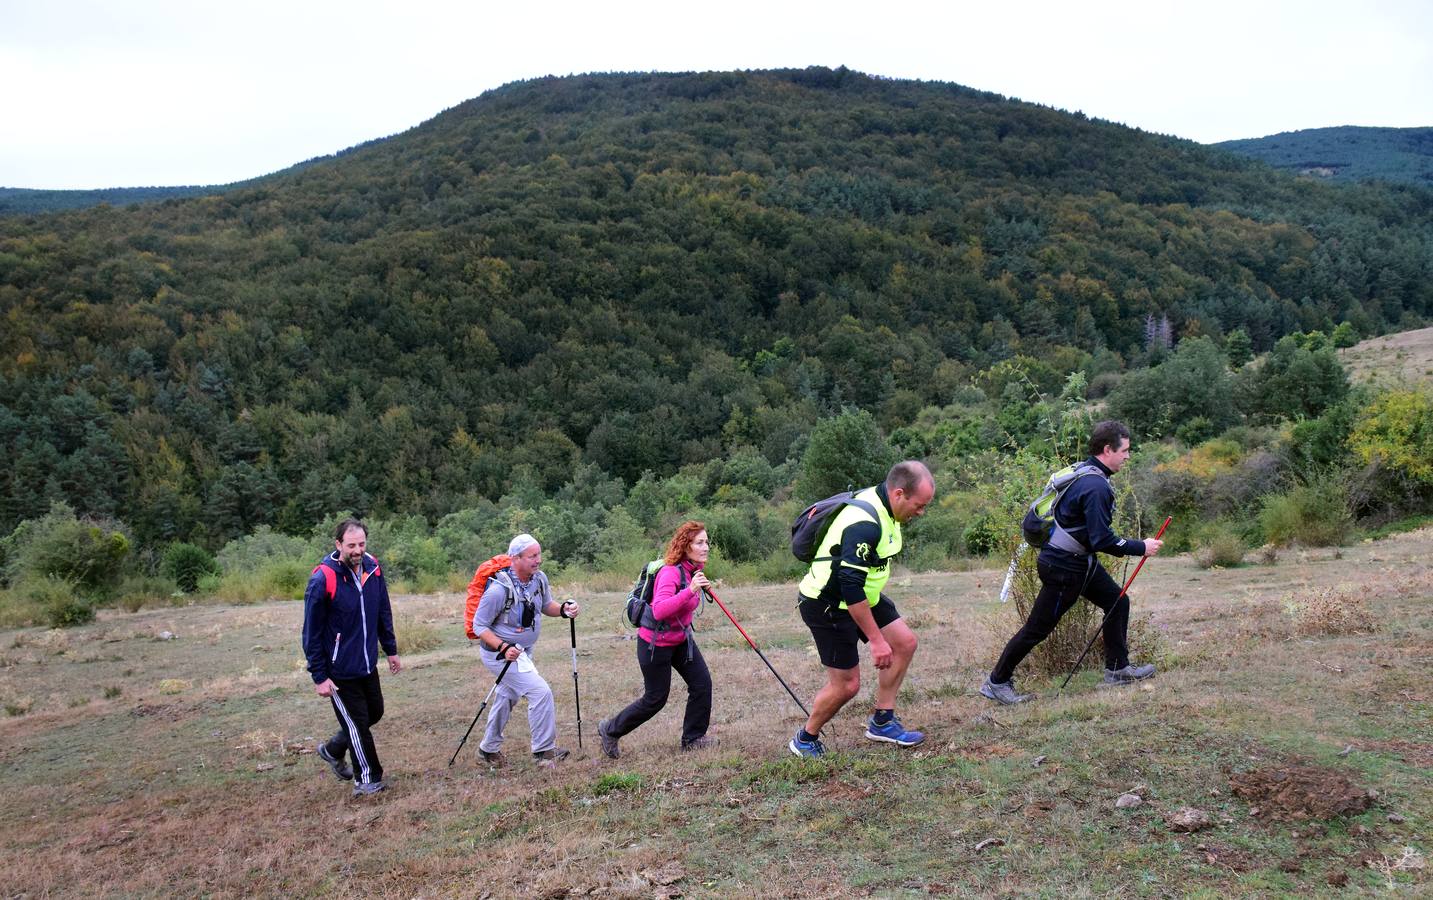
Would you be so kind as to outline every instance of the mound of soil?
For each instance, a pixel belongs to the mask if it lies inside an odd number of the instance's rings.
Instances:
[[[1346,777],[1334,770],[1310,766],[1296,766],[1255,770],[1231,776],[1230,783],[1235,795],[1248,801],[1253,808],[1250,814],[1284,821],[1323,820],[1364,811],[1372,805],[1374,797],[1370,792],[1351,783]]]

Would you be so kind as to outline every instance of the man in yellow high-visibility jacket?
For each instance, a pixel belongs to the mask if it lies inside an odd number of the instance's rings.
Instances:
[[[895,702],[917,645],[916,637],[882,589],[889,578],[891,560],[902,548],[901,524],[922,515],[934,496],[933,478],[925,465],[912,459],[894,465],[883,483],[856,493],[832,519],[818,546],[817,557],[799,586],[799,610],[813,637],[828,680],[816,694],[809,719],[787,746],[797,756],[817,757],[826,751],[819,738],[820,730],[860,690],[859,642],[868,642],[878,678],[875,707],[866,727],[865,737],[908,747],[921,743],[924,734],[905,729],[895,715]]]

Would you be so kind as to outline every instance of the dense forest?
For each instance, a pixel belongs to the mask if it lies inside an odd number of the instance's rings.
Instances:
[[[1433,128],[1393,128],[1341,126],[1294,131],[1258,138],[1221,142],[1213,146],[1263,161],[1281,170],[1344,182],[1378,179],[1415,184],[1425,187],[1433,186]]]
[[[1188,343],[1187,354],[1268,351],[1286,334],[1343,329],[1365,335],[1425,323],[1433,309],[1433,191],[1410,186],[1320,184],[1233,154],[951,85],[877,79],[838,68],[744,73],[599,75],[532,80],[490,91],[406,132],[216,196],[0,219],[0,449],[0,536],[62,503],[81,516],[116,518],[143,547],[188,540],[213,550],[264,527],[304,534],[338,510],[429,521],[521,492],[550,497],[565,489],[588,505],[708,462],[755,471],[743,491],[785,491],[819,424],[850,409],[903,449],[954,452],[1029,438],[1039,418],[1012,399],[1028,388],[1052,397],[1074,386],[1083,402]],[[1212,434],[1247,414],[1226,404],[1199,415]],[[1005,410],[1007,419],[973,422],[974,409]]]
[[[184,186],[162,187],[148,187],[65,190],[32,189],[0,187],[0,216],[25,215],[85,208],[101,204],[120,206],[218,193],[225,188],[218,186]]]

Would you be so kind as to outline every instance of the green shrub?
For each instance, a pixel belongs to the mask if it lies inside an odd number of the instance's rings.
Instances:
[[[332,542],[327,539],[292,536],[273,531],[269,526],[263,525],[250,534],[230,541],[218,552],[216,559],[223,572],[229,574],[260,567],[278,560],[299,560],[312,567],[322,555],[332,549]]]
[[[810,502],[843,491],[849,486],[859,489],[881,481],[895,460],[893,452],[879,431],[873,417],[866,410],[844,412],[835,418],[823,420],[815,426],[801,464],[801,471],[795,490],[797,498]]]
[[[1349,513],[1347,491],[1341,483],[1332,480],[1313,485],[1301,485],[1287,493],[1266,496],[1260,516],[1260,525],[1266,542],[1282,547],[1296,542],[1306,546],[1334,546],[1347,542],[1352,530],[1352,517]]]
[[[1225,523],[1216,523],[1202,529],[1195,542],[1194,560],[1199,567],[1206,569],[1216,567],[1226,568],[1241,565],[1248,548],[1246,541],[1234,528]]]
[[[176,542],[167,548],[162,558],[159,569],[161,574],[172,579],[184,593],[194,593],[197,589],[199,580],[206,575],[219,574],[220,568],[215,557],[203,548],[190,543]]]
[[[16,586],[16,590],[30,606],[40,611],[46,623],[55,628],[69,627],[89,623],[95,618],[95,608],[93,602],[76,591],[75,586],[64,579],[52,576],[28,579]]]
[[[6,580],[13,584],[25,579],[54,578],[69,582],[78,593],[92,600],[108,597],[122,575],[130,550],[130,541],[116,524],[77,519],[69,506],[57,502],[43,518],[23,522],[5,540]]]

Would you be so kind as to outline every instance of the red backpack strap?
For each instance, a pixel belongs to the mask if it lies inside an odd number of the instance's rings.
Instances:
[[[319,564],[310,575],[315,574],[320,571],[324,572],[326,592],[329,600],[333,601],[336,595],[336,574],[333,569],[325,565]]]

